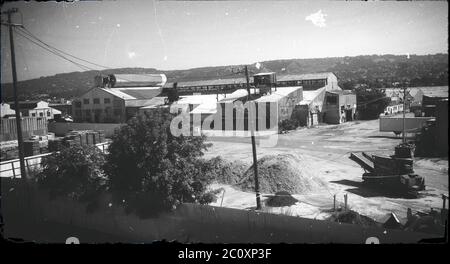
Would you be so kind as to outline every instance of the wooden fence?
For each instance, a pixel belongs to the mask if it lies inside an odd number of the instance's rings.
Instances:
[[[39,136],[47,135],[48,130],[47,127],[47,121],[45,118],[31,117],[23,117],[21,121],[22,129],[22,134],[24,138],[27,138],[34,135],[41,135]],[[1,126],[0,141],[4,141],[15,140],[17,139],[17,127],[15,118],[1,118]]]

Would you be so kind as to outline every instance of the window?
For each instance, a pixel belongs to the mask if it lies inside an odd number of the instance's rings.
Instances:
[[[47,111],[47,116],[50,116],[51,115],[50,111]]]
[[[74,102],[75,107],[77,108],[81,108],[81,102],[79,101],[75,101],[77,102]]]
[[[41,111],[39,114],[40,117],[43,117],[43,113]]]
[[[110,104],[110,98],[104,98],[104,103],[106,104]]]
[[[93,100],[93,104],[100,104],[100,99],[98,98],[94,98]]]
[[[36,114],[34,113],[32,113],[32,117],[36,117]]]
[[[89,104],[89,99],[83,99],[83,104]]]

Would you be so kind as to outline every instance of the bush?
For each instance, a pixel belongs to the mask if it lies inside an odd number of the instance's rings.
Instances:
[[[60,151],[48,156],[42,157],[42,171],[36,175],[36,179],[39,185],[48,190],[51,198],[59,196],[66,197],[82,202],[87,202],[89,210],[94,208],[97,203],[99,194],[106,189],[106,180],[102,168],[105,162],[104,156],[98,148],[90,146],[75,146],[68,148],[64,148]]]
[[[290,119],[284,119],[286,120],[282,120],[279,124],[279,132],[281,133],[286,132],[291,130],[295,130],[299,125],[299,124],[296,120]]]
[[[105,168],[109,181],[110,191],[115,202],[123,203],[128,213],[135,212],[141,217],[157,216],[160,212],[169,211],[181,203],[186,202],[207,203],[211,201],[210,196],[206,195],[206,186],[211,180],[205,172],[206,166],[201,158],[208,145],[204,144],[205,137],[181,136],[177,137],[172,135],[170,131],[170,123],[173,116],[166,109],[153,112],[147,116],[141,116],[131,119],[127,125],[123,126],[113,135]]]
[[[208,160],[204,162],[204,166],[203,170],[207,178],[217,182],[218,183],[234,185],[240,182],[243,178],[243,176],[250,166],[240,161],[235,161],[231,162],[224,159],[220,156],[218,156]]]

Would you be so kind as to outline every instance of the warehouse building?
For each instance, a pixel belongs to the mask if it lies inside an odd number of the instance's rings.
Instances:
[[[254,76],[254,82],[255,86],[251,86],[249,95],[247,89],[238,89],[220,100],[214,104],[211,101],[203,103],[191,111],[192,119],[201,120],[202,127],[208,130],[223,131],[249,131],[248,114],[249,110],[245,104],[249,101],[254,103],[255,119],[255,128],[257,131],[274,129],[280,121],[291,118],[296,106],[302,99],[302,87],[300,86],[277,88],[275,86],[276,77],[274,73],[262,73]],[[207,119],[210,120],[209,127],[202,122]],[[200,127],[193,128],[198,131]]]
[[[327,91],[341,91],[338,85],[336,76],[332,73],[304,74],[276,76],[276,73],[256,73],[250,81],[250,99],[256,103],[269,105],[271,103],[276,105],[278,122],[287,119],[295,119],[300,120],[300,125],[305,126],[317,125],[320,122],[327,122],[338,123],[348,120],[352,120],[354,115],[356,104],[356,96],[342,93],[337,104],[341,103],[344,106],[342,111],[350,116],[344,116],[345,114],[341,117],[340,111],[332,111],[331,106],[327,107],[328,117],[324,120],[324,103]],[[216,95],[216,100],[211,99],[196,106],[192,104],[189,110],[191,115],[191,120],[201,120],[202,122],[209,117],[214,116],[214,120],[209,127],[215,130],[233,129],[232,130],[240,129],[238,123],[243,122],[238,118],[240,110],[231,107],[236,101],[240,101],[245,104],[247,97],[246,80],[237,78],[236,79],[220,80],[216,82],[206,81],[178,83],[177,91],[189,92],[185,88],[192,88],[191,92],[200,97],[212,96]],[[355,103],[351,105],[352,112],[348,111],[346,101],[352,101],[346,97],[353,97]],[[247,129],[247,116],[244,117],[245,129]],[[340,106],[336,104],[335,108],[340,110]],[[217,98],[220,94],[223,98],[219,100]],[[266,124],[271,119],[267,116]],[[334,94],[329,94],[328,97],[334,97]],[[306,92],[302,85],[306,86]],[[220,125],[216,123],[220,121]]]
[[[80,96],[72,102],[74,122],[81,122],[104,123],[125,123],[131,118],[137,115],[140,108],[154,104],[156,100],[151,100],[161,94],[162,87],[165,83],[166,79],[165,75],[161,74],[148,74],[144,75],[130,74],[118,74],[106,76],[96,76],[96,86]]]
[[[309,127],[317,125],[322,122],[321,115],[325,93],[325,88],[323,87],[319,89],[307,91],[303,91],[303,99],[297,105],[295,111],[295,115],[298,120],[300,126],[304,126]]]
[[[246,79],[241,77],[242,78],[233,78],[210,80],[179,82],[177,84],[177,89],[180,94],[192,94],[196,93],[207,94],[221,93],[226,95],[240,89],[246,89]],[[281,75],[277,76],[273,87],[287,87],[302,86],[304,91],[311,90],[316,90],[325,86],[327,91],[328,90],[340,89],[337,82],[337,78],[332,72],[326,72],[322,73]],[[164,88],[164,92],[173,87],[173,83],[167,83]],[[250,85],[255,87],[254,79],[250,77]],[[256,77],[266,75],[269,73],[260,73],[253,76]]]
[[[333,73],[329,72],[325,72],[323,73],[299,74],[281,75],[277,77],[277,87],[296,86],[302,86],[304,91],[315,90],[319,89],[326,86],[326,90],[332,90],[339,89],[338,84],[337,77]]]
[[[180,95],[199,94],[197,93],[205,94],[209,94],[220,93],[224,95],[234,92],[235,90],[245,88],[246,78],[228,78],[226,79],[202,80],[198,81],[194,81],[178,82],[177,85],[177,90]],[[167,83],[163,89],[170,89],[173,87],[173,83]]]
[[[354,120],[357,106],[356,95],[352,91],[348,90],[333,90],[331,91],[326,91],[325,96],[323,108],[323,117],[322,115],[323,122],[331,124],[340,124],[345,122]]]

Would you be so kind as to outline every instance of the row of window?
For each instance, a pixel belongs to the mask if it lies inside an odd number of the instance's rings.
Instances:
[[[327,80],[325,79],[320,79],[316,80],[307,80],[289,81],[282,81],[277,83],[280,85],[293,85],[291,86],[298,85],[302,85],[306,86],[313,85],[325,85],[327,84]]]
[[[233,84],[229,85],[221,85],[203,86],[199,86],[183,87],[179,87],[178,90],[183,91],[188,91],[205,90],[205,91],[212,90],[210,91],[221,89],[230,89],[243,88],[244,86],[244,84]]]
[[[47,117],[50,117],[51,115],[50,111],[47,111]],[[44,115],[43,111],[42,113],[41,111],[39,114],[40,117],[43,117]],[[31,113],[32,118],[33,117],[36,117],[36,113]]]
[[[226,89],[245,88],[244,84],[240,83],[239,84],[221,85],[200,86],[182,87],[177,88],[181,91],[186,91],[205,90],[209,90]],[[318,79],[316,80],[310,80],[284,81],[278,82],[278,85],[293,85],[291,86],[298,85],[326,85],[328,80],[324,79]]]
[[[100,104],[100,98],[94,98],[93,100],[93,104]],[[90,99],[88,98],[84,98],[83,100],[83,104],[90,104]],[[110,104],[111,102],[110,98],[104,98],[104,104]],[[79,102],[75,102],[78,103],[81,107],[81,103]]]
[[[107,115],[112,113],[117,116],[122,114],[122,110],[120,109],[115,109],[107,108],[103,110],[101,109],[95,109],[93,110],[89,109],[83,110],[86,116],[90,116],[91,114],[91,112],[97,115],[99,115],[103,112]],[[75,116],[81,116],[82,112],[81,110],[75,110]],[[112,110],[114,111],[111,111]]]

